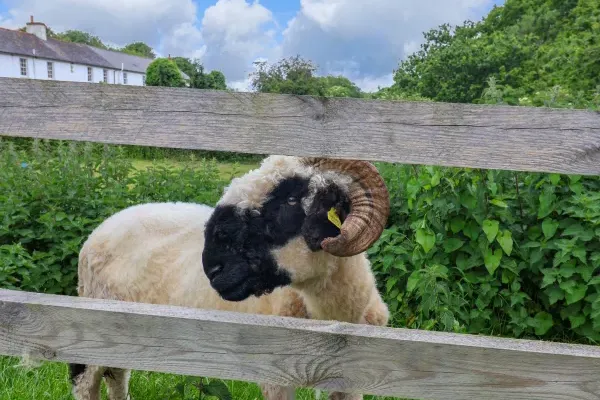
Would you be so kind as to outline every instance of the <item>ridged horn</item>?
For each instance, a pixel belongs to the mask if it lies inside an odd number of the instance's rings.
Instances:
[[[364,161],[321,158],[302,158],[304,163],[320,170],[334,171],[352,178],[349,190],[350,208],[350,213],[344,221],[338,236],[324,239],[321,244],[324,251],[339,257],[346,257],[358,254],[368,249],[374,242],[378,240],[384,229],[390,212],[389,194],[384,181],[375,166],[369,162]]]

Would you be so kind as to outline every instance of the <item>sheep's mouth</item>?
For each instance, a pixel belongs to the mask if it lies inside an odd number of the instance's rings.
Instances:
[[[230,276],[219,274],[210,281],[212,286],[224,300],[238,302],[243,301],[252,296],[259,297],[270,294],[278,287],[289,285],[291,282],[290,274],[283,270],[279,270],[274,273],[249,274],[243,277],[238,276],[237,279],[232,280]]]

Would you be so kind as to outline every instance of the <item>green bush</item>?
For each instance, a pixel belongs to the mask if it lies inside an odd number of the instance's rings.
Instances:
[[[392,213],[388,227],[380,239],[369,251],[377,277],[393,314],[395,325],[416,328],[577,341],[600,340],[600,177],[590,177],[449,168],[398,166],[379,164],[379,168],[389,186],[392,203]]]
[[[184,87],[185,83],[184,79],[177,65],[173,60],[165,58],[157,58],[148,65],[146,72],[146,84],[149,86]]]
[[[35,141],[29,148],[22,143],[18,147],[11,141],[1,141],[0,146],[0,287],[71,295],[76,293],[76,268],[79,249],[89,234],[99,223],[112,214],[131,205],[153,201],[191,201],[212,204],[217,200],[224,183],[219,181],[217,164],[207,161],[198,169],[172,169],[165,167],[152,167],[140,172],[134,169],[121,147],[55,142],[51,144]]]

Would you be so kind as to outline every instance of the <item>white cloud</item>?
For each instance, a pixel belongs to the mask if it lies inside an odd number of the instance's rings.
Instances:
[[[207,50],[203,61],[207,69],[218,69],[224,72],[228,79],[234,81],[243,81],[252,70],[252,63],[257,57],[270,52],[275,46],[275,23],[272,12],[256,1],[251,3],[245,0],[219,0],[215,5],[206,9],[202,22],[202,34]]]
[[[490,0],[301,0],[301,8],[297,15],[289,21],[283,35],[281,54],[285,57],[298,54],[317,63],[322,73],[331,73],[335,71],[344,71],[344,75],[357,82],[361,81],[361,87],[370,87],[379,82],[389,82],[390,73],[407,54],[416,51],[422,40],[422,33],[443,23],[460,24],[466,19],[479,17],[480,7],[489,4]]]
[[[35,20],[45,23],[55,31],[63,31],[67,29],[76,29],[85,31],[100,37],[104,41],[122,45],[135,41],[143,41],[157,48],[163,39],[167,38],[179,29],[182,25],[195,23],[196,5],[192,0],[84,0],[9,0],[5,2],[9,10],[9,23],[22,27],[28,21],[30,15],[34,15]]]

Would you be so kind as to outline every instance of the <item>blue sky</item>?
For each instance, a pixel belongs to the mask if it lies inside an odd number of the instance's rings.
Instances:
[[[230,85],[242,90],[248,90],[248,74],[253,71],[253,61],[260,60],[276,61],[284,57],[298,54],[315,62],[319,67],[319,73],[341,74],[353,80],[363,89],[372,90],[391,84],[393,71],[401,60],[418,48],[422,38],[422,32],[444,23],[459,24],[467,19],[479,20],[496,4],[502,4],[504,0],[168,0],[0,0],[0,26],[10,28],[22,27],[32,13],[37,21],[44,22],[54,30],[79,29],[95,34],[108,44],[121,45],[140,40],[152,46],[159,55],[179,55],[199,58],[208,70],[218,69],[224,72]]]

